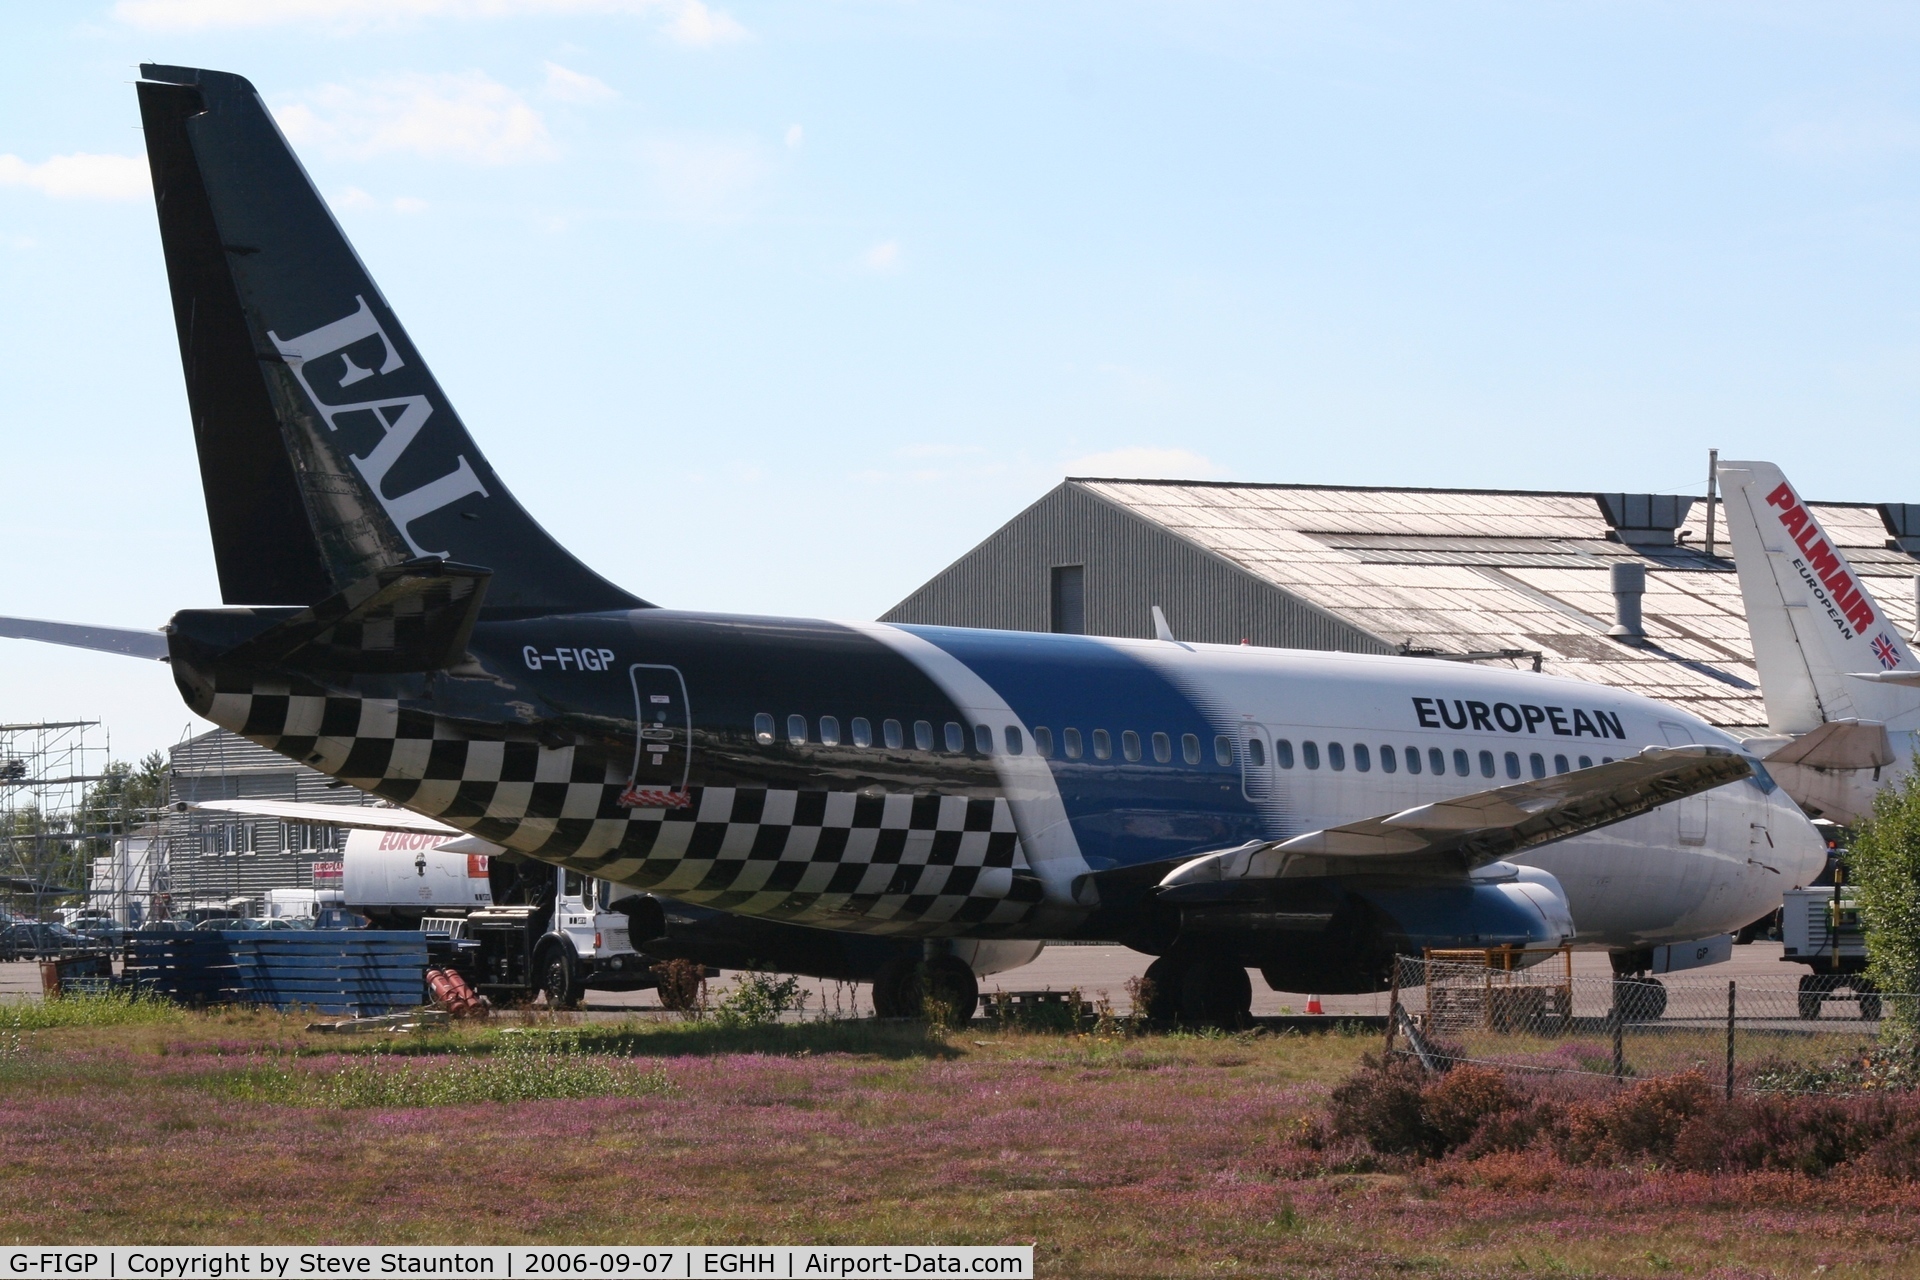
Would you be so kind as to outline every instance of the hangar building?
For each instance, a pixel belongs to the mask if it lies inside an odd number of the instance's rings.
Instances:
[[[1184,640],[1489,661],[1608,684],[1688,707],[1709,722],[1745,737],[1767,732],[1757,672],[1721,513],[1709,548],[1706,500],[1674,495],[1362,487],[1069,478],[884,615],[884,621],[1151,638],[1151,606],[1160,605],[1175,635]],[[1920,569],[1920,505],[1810,503],[1890,617],[1910,630],[1915,620],[1915,575]],[[1621,563],[1644,569],[1643,635],[1614,638],[1636,574],[1612,574]]]

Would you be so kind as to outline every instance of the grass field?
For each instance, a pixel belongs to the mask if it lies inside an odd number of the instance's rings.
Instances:
[[[0,1213],[9,1242],[883,1242],[1036,1243],[1041,1275],[1920,1275],[1920,1187],[1864,1179],[1685,1175],[1649,1170],[1573,1170],[1523,1157],[1436,1164],[1401,1175],[1311,1173],[1291,1141],[1375,1040],[1342,1036],[1112,1039],[967,1031],[934,1040],[912,1027],[849,1022],[728,1029],[682,1024],[472,1030],[365,1046],[305,1033],[301,1019],[246,1012],[189,1013],[137,1005],[89,1010],[0,1011]]]

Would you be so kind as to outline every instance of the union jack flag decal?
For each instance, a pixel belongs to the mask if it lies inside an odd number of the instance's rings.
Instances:
[[[1900,660],[1893,641],[1884,631],[1876,636],[1871,643],[1873,651],[1884,668],[1891,669],[1898,667]]]

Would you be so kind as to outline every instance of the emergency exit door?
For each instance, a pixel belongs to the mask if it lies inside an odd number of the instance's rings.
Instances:
[[[1679,843],[1683,845],[1704,845],[1707,839],[1709,816],[1709,793],[1701,792],[1676,803]],[[1661,722],[1660,727],[1669,746],[1694,745],[1696,735],[1683,726],[1669,722]]]
[[[630,783],[620,802],[629,807],[684,807],[690,803],[691,713],[684,680],[677,668],[668,665],[633,664],[629,670],[635,701],[636,750]]]

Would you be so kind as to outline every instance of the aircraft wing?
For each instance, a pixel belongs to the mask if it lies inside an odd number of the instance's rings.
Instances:
[[[13,617],[0,617],[0,638],[18,638],[162,661],[168,656],[167,636],[162,631],[98,626]]]
[[[363,806],[239,799],[188,803],[183,807],[194,811],[230,814],[317,825],[426,834],[463,835],[458,829],[429,817],[404,809]]]
[[[1720,746],[1650,747],[1634,756],[1595,767],[1475,793],[1299,835],[1284,841],[1251,844],[1189,860],[1159,881],[1163,893],[1229,881],[1355,874],[1386,874],[1454,878],[1527,849],[1617,823],[1663,805],[1750,776],[1752,769],[1746,757]]]

